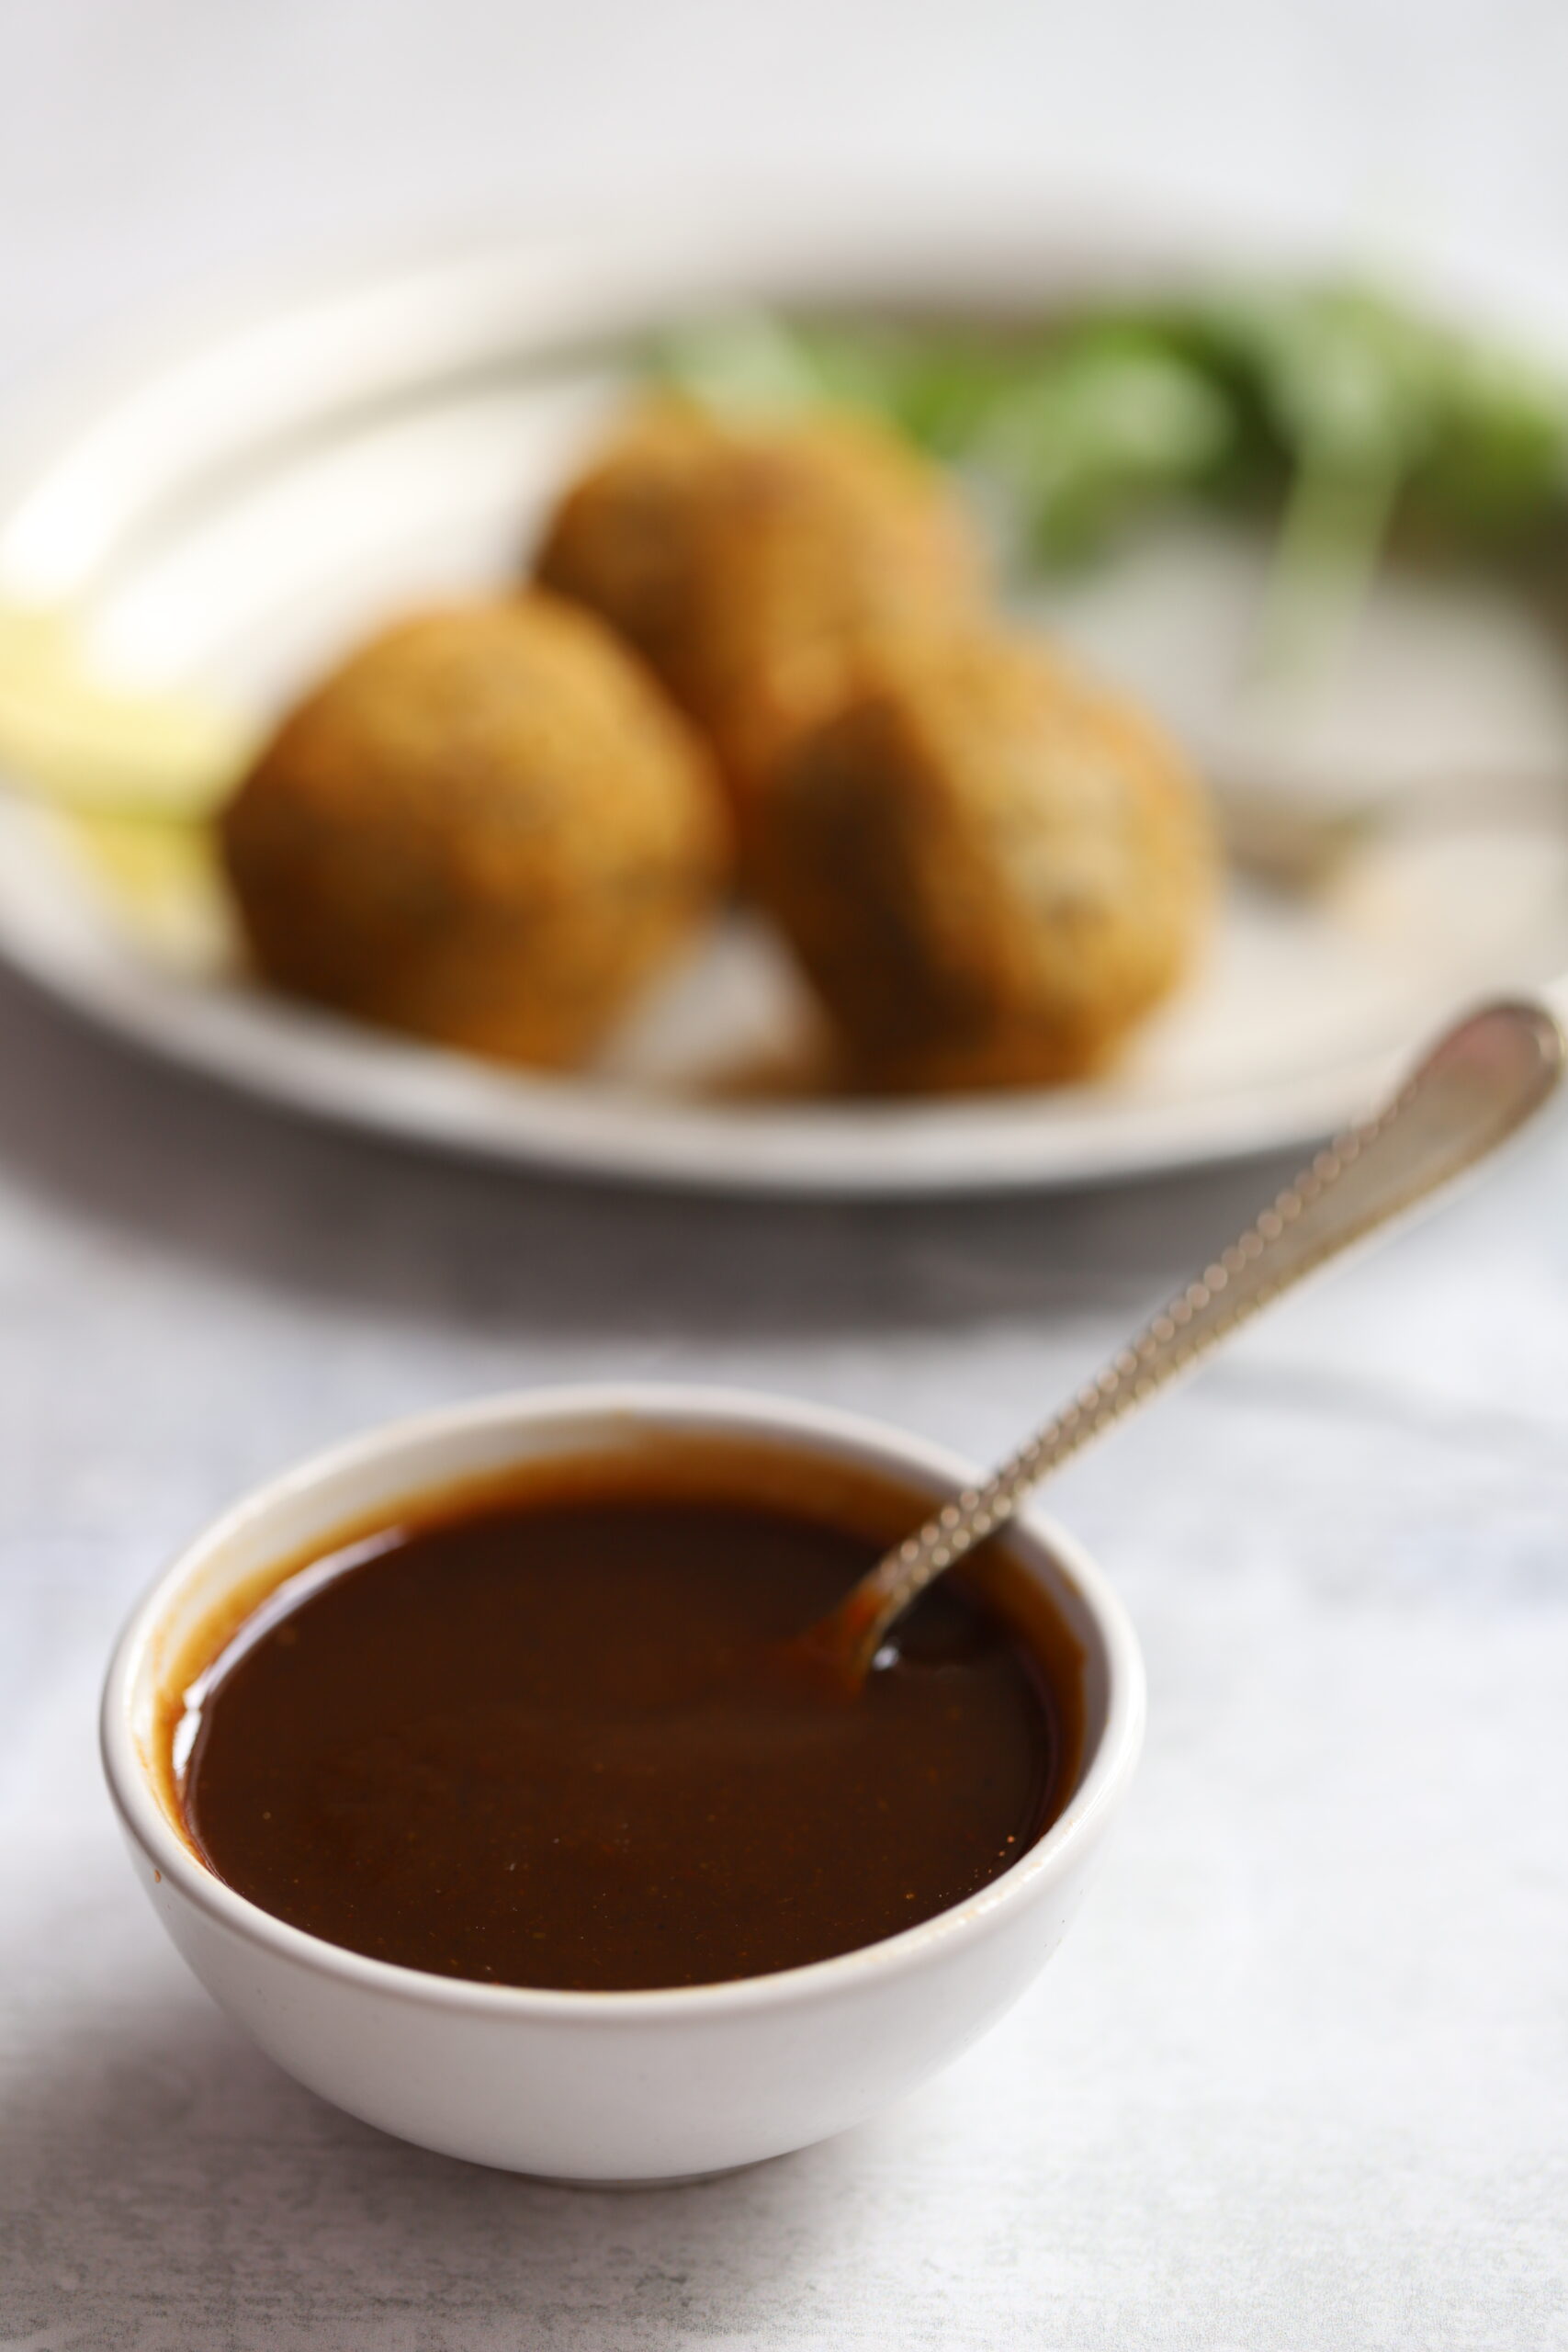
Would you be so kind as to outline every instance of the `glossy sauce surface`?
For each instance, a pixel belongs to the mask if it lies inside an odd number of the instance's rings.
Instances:
[[[825,1611],[875,1556],[866,1539],[813,1520],[721,1502],[620,1499],[486,1509],[400,1530],[285,1587],[217,1664],[193,1722],[181,1792],[192,1838],[219,1876],[272,1913],[326,1939],[389,1962],[481,1981],[587,1991],[671,1986],[764,1973],[870,1944],[962,1901],[1021,1857],[1064,1802],[1073,1708],[1000,1617],[949,1583],[930,1592],[899,1630],[898,1657],[852,1700],[769,1669],[771,1652]]]

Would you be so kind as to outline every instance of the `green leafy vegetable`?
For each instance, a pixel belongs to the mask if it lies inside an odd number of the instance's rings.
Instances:
[[[1041,560],[1055,565],[1091,557],[1115,529],[1154,501],[1196,487],[1215,475],[1231,447],[1236,428],[1228,402],[1203,371],[1146,328],[1129,323],[1100,326],[1070,338],[994,400],[976,438],[972,455],[1010,486],[1029,520],[1031,546]]]
[[[665,344],[654,360],[660,372],[721,410],[788,410],[823,402],[865,408],[1002,493],[1023,562],[1050,570],[1094,560],[1118,534],[1176,502],[1273,513],[1279,530],[1275,571],[1261,629],[1265,660],[1288,664],[1347,620],[1388,545],[1457,560],[1506,560],[1537,552],[1568,521],[1568,391],[1540,368],[1361,284],[1245,288],[1158,303],[1087,307],[1025,335],[942,326],[780,320],[764,314],[709,322]]]

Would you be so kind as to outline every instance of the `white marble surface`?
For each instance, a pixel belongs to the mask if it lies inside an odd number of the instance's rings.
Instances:
[[[1253,1204],[1258,1170],[1056,1202],[878,1210],[730,1208],[581,1190],[424,1161],[292,1125],[121,1056],[0,981],[0,2346],[149,2352],[496,2352],[954,2346],[976,2352],[1359,2352],[1565,2345],[1568,1888],[1568,1133],[1562,1126],[1466,1202],[1261,1329],[1225,1363],[1064,1480],[1059,1503],[1117,1577],[1144,1632],[1154,1685],[1152,1742],[1126,1832],[1074,1939],[1035,1996],[964,2064],[897,2114],[837,2143],[706,2188],[624,2198],[551,2190],[411,2152],[321,2107],[240,2042],[162,1943],[117,1848],[93,1753],[95,1691],[118,1620],[172,1544],[238,1486],[385,1413],[503,1384],[612,1373],[739,1379],[879,1411],[988,1454],[1004,1445]],[[0,1],[0,378],[16,393],[104,325],[324,242],[632,187],[917,172],[972,182],[1076,170],[1145,199],[1211,198],[1351,230],[1391,221],[1514,272],[1544,272],[1568,230],[1568,157],[1560,125],[1568,20],[1550,6],[1211,0],[1201,6],[842,2],[426,6]]]

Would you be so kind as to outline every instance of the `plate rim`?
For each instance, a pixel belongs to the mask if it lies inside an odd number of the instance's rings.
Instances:
[[[30,905],[6,858],[0,877],[0,956],[37,987],[118,1039],[250,1096],[348,1128],[516,1166],[698,1193],[857,1199],[958,1196],[1093,1187],[1305,1148],[1359,1114],[1405,1056],[1384,1050],[1270,1083],[1139,1105],[1135,1115],[1085,1092],[1018,1093],[870,1104],[717,1105],[512,1071],[242,989],[190,987],[103,931],[73,944],[72,911]],[[901,276],[909,295],[982,277],[993,300],[1097,279],[1201,273],[1247,262],[1307,266],[1312,248],[1087,209],[1024,231],[986,207],[942,218],[936,258],[907,207],[846,232],[842,216],[657,220],[635,233],[568,232],[485,237],[367,269],[314,273],[293,293],[228,308],[228,323],[167,339],[164,358],[99,376],[96,400],[67,401],[45,448],[11,435],[0,473],[0,568],[28,580],[28,538],[49,498],[76,489],[92,547],[90,503],[79,494],[138,424],[200,396],[203,379],[266,343],[335,322],[349,364],[339,388],[375,379],[375,353],[430,305],[486,342],[561,341],[564,320],[582,333],[626,334],[628,288],[649,312],[766,285],[844,292]],[[20,804],[0,811],[0,843],[35,815]]]

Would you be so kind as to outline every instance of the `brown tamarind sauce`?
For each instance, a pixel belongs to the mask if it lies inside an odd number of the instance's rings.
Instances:
[[[767,1973],[870,1945],[963,1902],[1023,1856],[1066,1800],[1078,1742],[1077,1696],[992,1603],[950,1579],[930,1591],[897,1628],[894,1655],[853,1698],[763,1667],[840,1598],[880,1548],[863,1532],[767,1503],[619,1492],[445,1506],[299,1569],[242,1626],[189,1698],[179,1741],[181,1804],[194,1845],[221,1880],[294,1927],[376,1959],[485,1983],[594,1991],[678,1986]]]

